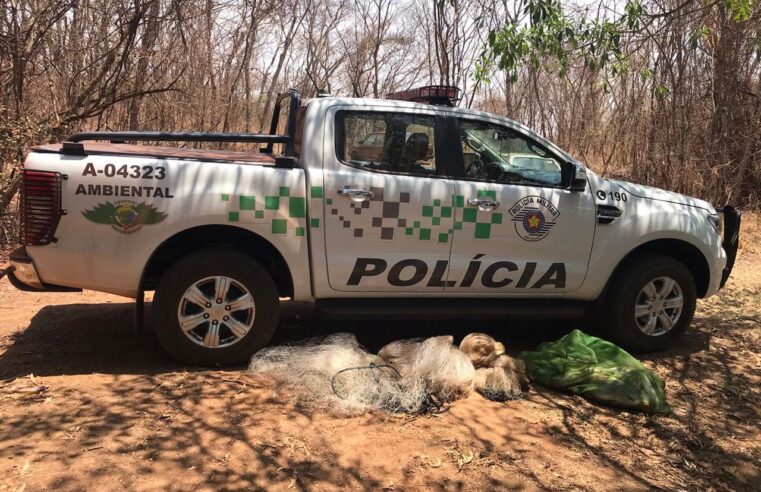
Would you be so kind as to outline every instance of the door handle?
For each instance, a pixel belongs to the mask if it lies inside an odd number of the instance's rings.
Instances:
[[[499,208],[499,202],[488,198],[472,198],[467,200],[468,206],[473,206],[478,207],[479,210],[487,212]]]
[[[341,196],[349,197],[352,201],[357,202],[361,202],[373,198],[374,193],[371,191],[355,188],[348,186],[346,186],[338,190],[338,194]]]

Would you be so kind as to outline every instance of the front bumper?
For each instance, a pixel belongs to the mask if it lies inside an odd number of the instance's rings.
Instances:
[[[730,205],[726,205],[721,212],[724,214],[724,235],[722,245],[726,253],[727,257],[725,268],[723,269],[720,284],[720,288],[725,285],[730,275],[734,265],[739,245],[739,237],[741,218],[741,212]]]
[[[47,284],[42,282],[32,259],[27,255],[25,247],[22,246],[13,251],[9,256],[10,264],[8,268],[4,269],[2,273],[6,275],[11,284],[18,289],[23,291],[46,292],[81,292],[81,289]]]

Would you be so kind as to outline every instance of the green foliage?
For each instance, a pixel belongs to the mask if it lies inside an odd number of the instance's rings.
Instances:
[[[693,31],[689,33],[688,43],[691,49],[695,50],[698,46],[700,40],[707,37],[710,33],[709,27],[702,25]]]
[[[561,77],[567,69],[572,55],[579,56],[588,67],[595,69],[605,69],[616,75],[627,69],[621,46],[622,36],[625,30],[639,30],[644,9],[638,0],[628,0],[622,15],[614,20],[581,18],[575,21],[564,12],[559,0],[520,0],[520,6],[523,16],[522,20],[516,23],[508,22],[500,29],[491,32],[488,38],[488,47],[477,70],[477,76],[483,80],[486,67],[491,67],[494,60],[499,69],[507,71],[513,80],[517,80],[518,72],[524,66],[537,67],[541,59],[548,57],[557,60]]]
[[[558,62],[560,76],[564,75],[572,58],[581,60],[586,67],[603,72],[608,76],[615,77],[625,72],[627,68],[626,58],[622,48],[622,38],[629,37],[639,34],[647,35],[644,30],[649,21],[656,17],[638,0],[627,0],[622,13],[611,18],[598,17],[574,19],[564,12],[559,0],[518,0],[518,10],[524,15],[516,22],[506,22],[502,27],[491,32],[488,38],[488,45],[476,70],[476,77],[487,81],[489,69],[495,66],[507,72],[513,81],[517,79],[520,69],[526,67],[537,68],[541,60],[550,58]],[[758,7],[759,0],[723,0],[731,19],[736,22],[744,22],[750,19],[754,10]],[[700,41],[710,35],[710,29],[703,25],[690,33],[687,42],[691,49],[697,49]],[[640,73],[644,79],[652,77],[652,71]],[[668,93],[658,86],[655,93],[662,95]],[[660,15],[678,15],[677,10]]]
[[[725,0],[724,2],[726,7],[730,12],[733,20],[736,22],[743,22],[749,20],[754,8],[757,4],[758,0]]]
[[[518,69],[525,65],[537,66],[541,57],[548,55],[556,57],[560,64],[560,70],[565,71],[568,61],[566,46],[575,44],[574,27],[564,15],[560,3],[556,0],[527,0],[523,6],[523,13],[528,19],[526,26],[508,22],[501,30],[491,32],[488,39],[489,49],[485,56],[496,60],[499,69],[507,71],[513,80],[517,79]],[[482,66],[490,66],[491,62],[484,62]]]

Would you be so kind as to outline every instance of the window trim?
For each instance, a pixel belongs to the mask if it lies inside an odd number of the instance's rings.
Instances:
[[[451,169],[453,169],[451,158],[441,160],[439,156],[447,155],[444,151],[442,129],[446,126],[445,118],[435,113],[409,113],[390,110],[383,110],[379,111],[366,109],[341,109],[335,112],[334,123],[334,141],[333,150],[336,161],[346,166],[368,172],[396,176],[403,176],[438,179],[451,179]],[[433,122],[436,166],[434,174],[424,174],[392,171],[379,169],[370,169],[350,163],[341,158],[340,150],[345,144],[345,118],[346,114],[396,115],[431,118]]]
[[[452,178],[462,181],[485,183],[501,185],[531,187],[558,189],[569,189],[573,171],[571,163],[565,158],[560,156],[555,152],[539,141],[531,135],[519,128],[514,127],[501,123],[497,123],[487,120],[464,116],[454,116],[450,117],[453,121],[453,132],[450,138],[456,142],[457,150],[452,149],[455,153],[456,158]],[[516,183],[504,182],[467,177],[465,174],[464,163],[464,155],[462,151],[462,145],[460,131],[460,121],[489,125],[513,132],[529,141],[537,147],[545,151],[548,155],[556,160],[561,166],[561,184],[557,185],[533,183]]]

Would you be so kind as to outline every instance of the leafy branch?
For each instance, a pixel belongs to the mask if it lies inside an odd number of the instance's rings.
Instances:
[[[542,60],[551,59],[557,61],[559,75],[564,76],[572,60],[579,60],[588,68],[604,72],[606,76],[616,77],[625,71],[627,55],[622,48],[625,37],[652,36],[648,29],[656,19],[665,19],[665,25],[683,16],[712,7],[721,2],[735,22],[745,22],[751,17],[757,0],[722,0],[704,3],[697,0],[687,0],[669,11],[651,12],[647,5],[637,0],[628,0],[620,14],[600,14],[590,17],[586,14],[574,17],[565,11],[559,0],[519,0],[516,7],[520,15],[506,19],[502,26],[489,32],[487,44],[477,65],[476,79],[489,82],[489,75],[495,68],[508,73],[511,79],[515,83],[522,68],[538,68]],[[706,27],[702,27],[690,35],[690,48],[696,49],[700,38],[710,35]]]

